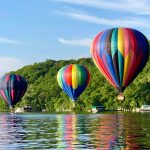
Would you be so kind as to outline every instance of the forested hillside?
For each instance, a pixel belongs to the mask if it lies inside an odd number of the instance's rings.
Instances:
[[[90,58],[83,58],[76,60],[64,60],[58,61],[50,60],[40,63],[36,63],[32,65],[26,66],[13,73],[15,73],[24,76],[28,82],[29,86],[27,91],[21,102],[16,105],[19,107],[30,105],[34,111],[40,111],[44,109],[47,111],[63,111],[71,109],[73,105],[72,101],[68,97],[62,90],[58,85],[56,76],[58,71],[62,66],[73,63],[81,64],[87,67],[90,72],[91,76],[90,82],[88,86],[84,92],[79,98],[75,105],[75,111],[86,111],[93,105],[97,105],[100,103],[107,107],[105,108],[111,109],[115,109],[120,106],[124,108],[131,109],[136,107],[140,107],[142,104],[150,102],[150,60],[144,69],[134,81],[124,92],[125,97],[125,101],[121,102],[117,100],[117,96],[118,92],[111,86],[101,74],[95,66]],[[8,108],[5,103],[2,99],[0,102],[0,107],[1,111]]]

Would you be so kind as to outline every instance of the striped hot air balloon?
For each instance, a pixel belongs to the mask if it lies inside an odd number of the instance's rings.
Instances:
[[[88,84],[90,79],[90,75],[89,72],[84,66],[76,64],[72,64],[65,66],[61,68],[58,72],[57,76],[57,80],[59,84],[59,85],[70,98],[74,101],[78,100],[77,99],[83,91],[84,91]]]
[[[22,76],[14,74],[7,74],[2,77],[1,76],[0,83],[0,94],[2,97],[7,103],[10,107],[14,107],[21,99],[25,93],[27,89],[27,83],[26,81]]]
[[[149,56],[149,43],[146,37],[140,32],[134,29],[126,28],[111,28],[113,29],[106,30],[102,32],[101,32],[95,37],[91,46],[91,52],[92,58],[95,64],[100,71],[111,84],[117,89],[118,89],[119,93],[122,93],[127,86],[131,83],[144,67],[145,66]]]

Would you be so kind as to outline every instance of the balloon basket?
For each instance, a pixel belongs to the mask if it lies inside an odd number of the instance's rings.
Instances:
[[[117,98],[119,101],[124,101],[125,97],[123,94],[124,93],[120,93]]]
[[[15,114],[15,110],[14,107],[10,107],[11,113],[11,114]]]
[[[75,101],[73,101],[72,106],[74,109],[75,107]]]

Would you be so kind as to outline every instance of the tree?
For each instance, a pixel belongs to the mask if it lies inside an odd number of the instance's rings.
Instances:
[[[28,105],[32,107],[34,111],[42,111],[43,108],[47,111],[55,111],[60,110],[58,111],[72,110],[72,103],[71,101],[58,85],[56,77],[58,70],[65,65],[69,64],[74,63],[85,65],[88,69],[91,75],[91,79],[89,84],[86,89],[79,98],[76,103],[75,111],[88,111],[89,107],[90,107],[96,103],[100,103],[109,109],[116,109],[120,107],[124,109],[139,107],[145,103],[150,104],[150,59],[146,66],[143,70],[133,82],[130,86],[128,86],[124,92],[125,98],[124,102],[119,102],[116,98],[118,93],[103,76],[98,70],[95,66],[91,58],[81,58],[77,60],[62,60],[58,61],[50,60],[49,59],[44,62],[38,63],[31,65],[26,66],[14,72],[12,72],[24,76],[27,80],[29,85],[26,93],[21,102],[17,104],[18,107],[22,107]],[[8,109],[5,102],[0,103],[0,110]]]

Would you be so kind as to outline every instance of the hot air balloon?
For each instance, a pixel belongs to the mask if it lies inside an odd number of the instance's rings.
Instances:
[[[57,76],[57,80],[59,84],[59,85],[64,91],[72,100],[72,101],[76,101],[77,99],[83,91],[84,91],[88,84],[90,79],[90,75],[89,72],[84,66],[76,64],[71,64],[66,66],[65,66],[61,68],[58,72]]]
[[[94,39],[92,44],[91,47],[91,52],[92,58],[95,64],[100,71],[104,76],[111,84],[115,88],[119,91],[119,95],[122,99],[122,93],[126,87],[130,85],[130,84],[136,77],[144,67],[145,66],[149,56],[149,43],[146,37],[140,32],[134,29],[128,28],[112,28],[99,33]]]
[[[14,107],[21,99],[25,93],[27,89],[27,83],[26,81],[22,76],[14,74],[7,74],[2,77],[1,76],[0,83],[0,94],[1,96],[6,102],[10,107],[12,112],[14,113]]]

